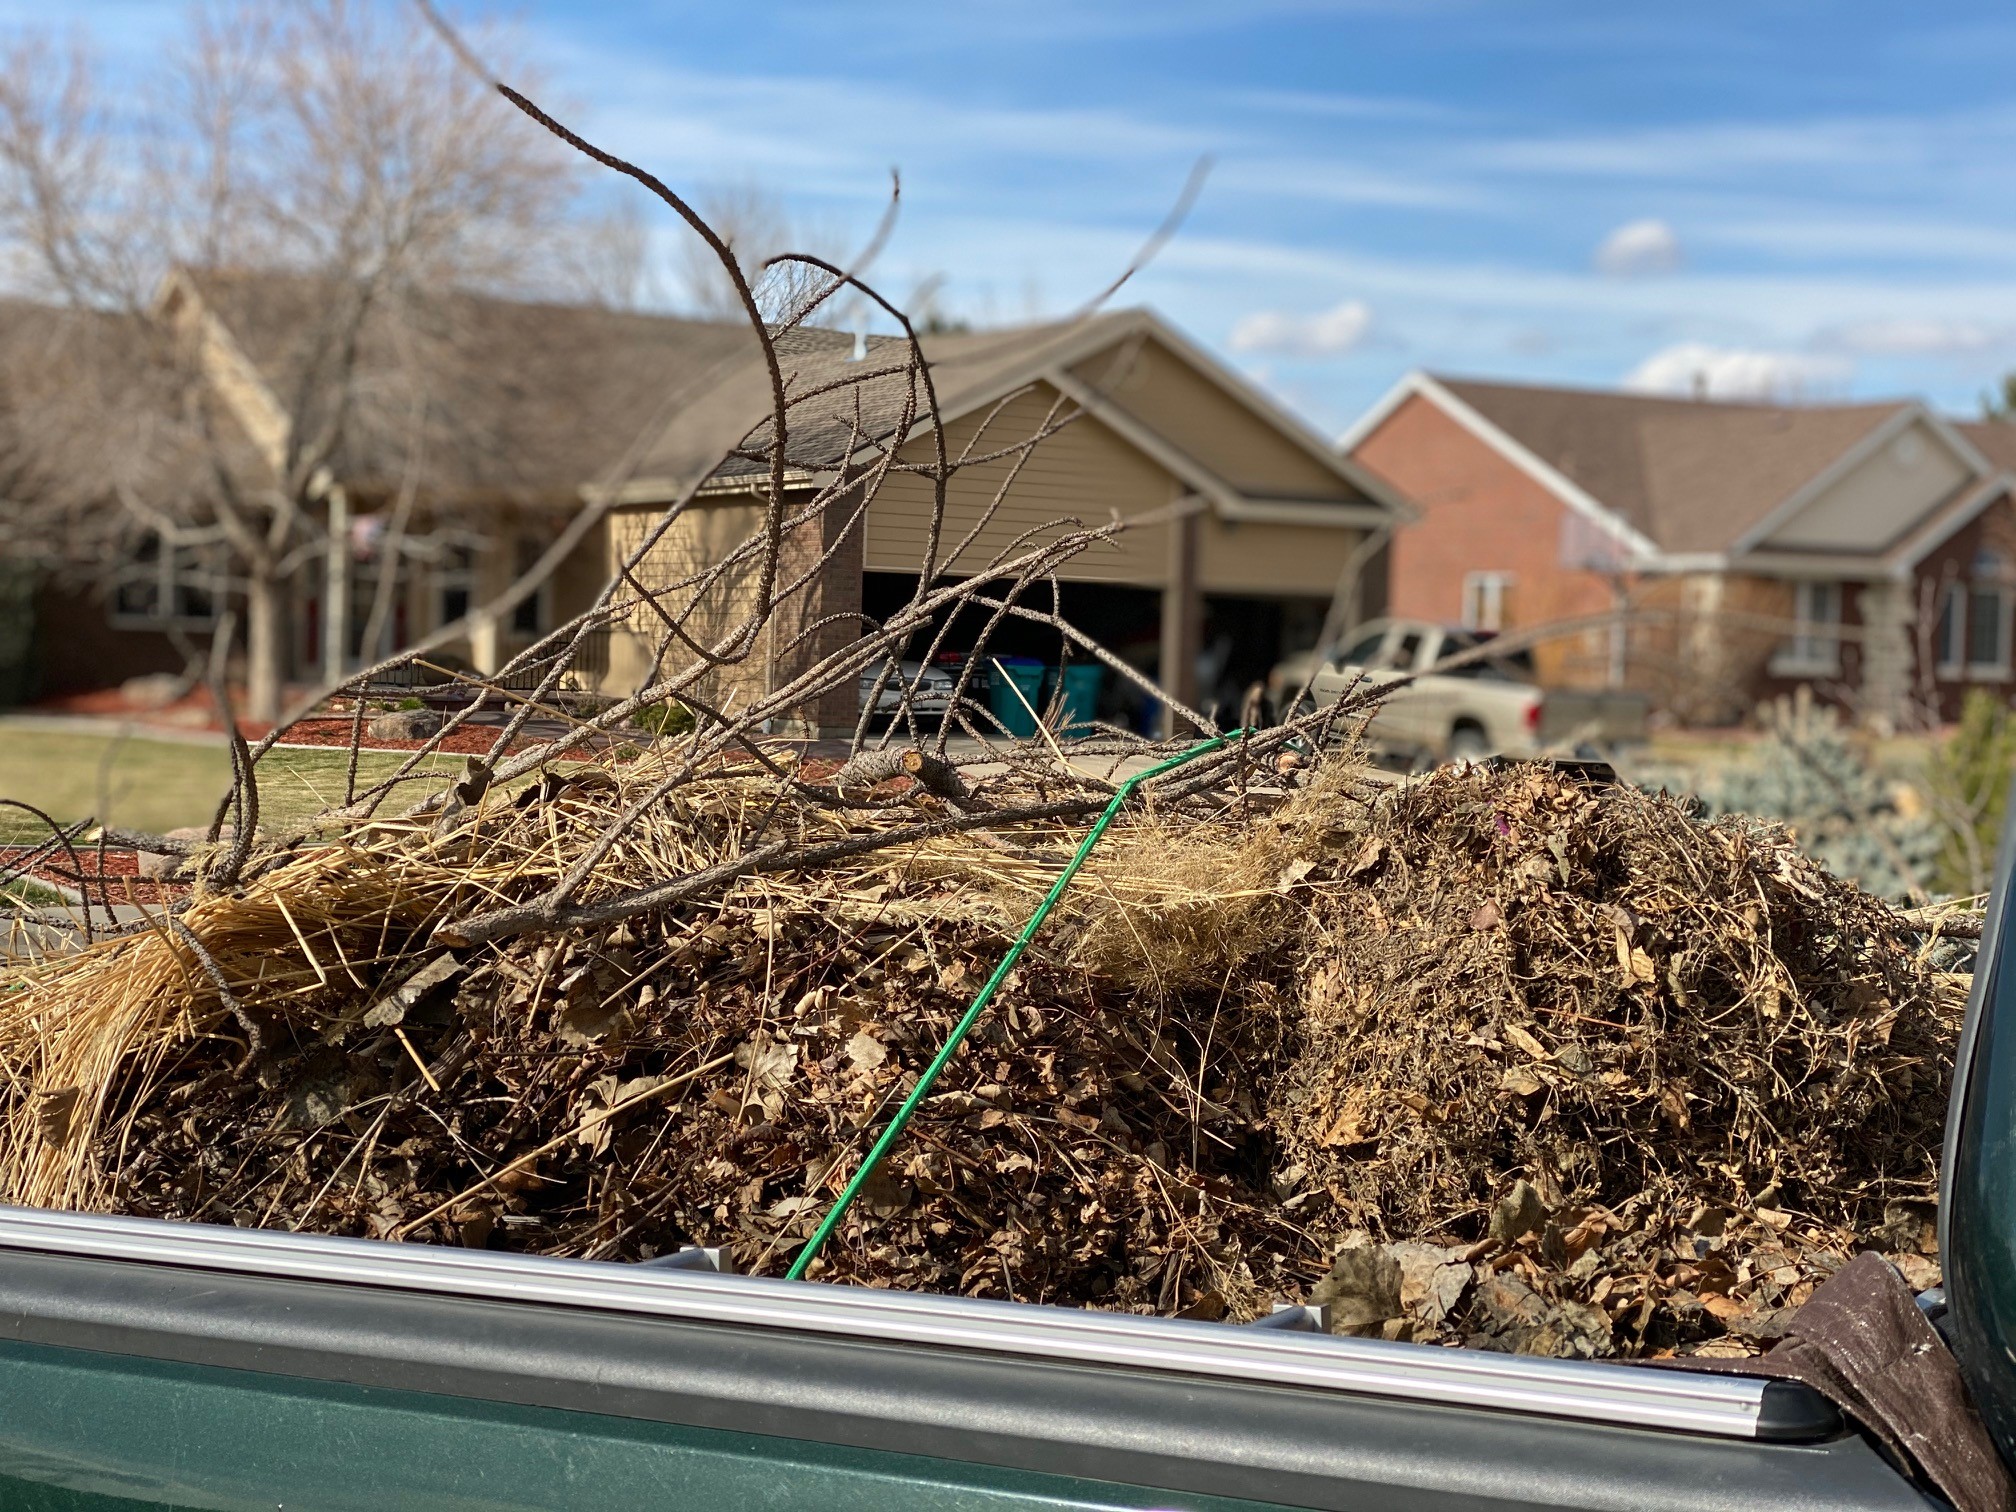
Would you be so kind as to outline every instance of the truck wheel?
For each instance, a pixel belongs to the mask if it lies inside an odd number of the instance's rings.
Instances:
[[[1479,762],[1492,754],[1490,743],[1484,731],[1476,726],[1466,724],[1457,726],[1452,732],[1447,747],[1448,759],[1453,762]]]

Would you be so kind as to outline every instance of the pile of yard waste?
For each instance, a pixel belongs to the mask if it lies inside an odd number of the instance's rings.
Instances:
[[[1547,1354],[1757,1353],[1819,1280],[1868,1247],[1930,1283],[1936,1154],[1965,981],[1939,972],[1922,928],[1803,857],[1784,830],[1537,764],[1447,770],[1395,785],[1331,758],[1259,792],[1233,785],[1125,810],[809,1274],[821,1280],[1239,1321],[1286,1300],[1322,1302],[1334,1330]],[[800,845],[915,823],[944,800],[898,778],[875,807],[780,805],[777,779],[758,765],[646,801],[676,744],[631,761],[586,763],[448,816],[367,822],[197,896],[174,920],[24,969],[0,1006],[6,1081],[0,1196],[12,1202],[631,1262],[688,1244],[725,1245],[742,1271],[781,1274],[1056,876],[1085,828],[1081,819],[944,833],[794,871],[747,873],[669,908],[608,924],[458,946],[442,923],[549,888],[627,810],[639,815],[580,878],[579,903],[745,853],[782,822]]]

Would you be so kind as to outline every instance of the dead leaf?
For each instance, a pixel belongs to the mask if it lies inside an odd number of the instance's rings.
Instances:
[[[1349,869],[1348,875],[1353,878],[1360,877],[1375,868],[1387,853],[1387,843],[1384,838],[1376,835],[1366,839]]]
[[[1502,913],[1497,902],[1488,900],[1472,912],[1469,919],[1469,927],[1474,931],[1489,930],[1501,921]]]
[[[1510,1243],[1540,1228],[1548,1216],[1546,1206],[1537,1188],[1521,1177],[1494,1208],[1489,1226],[1491,1237],[1506,1243]]]
[[[443,952],[406,977],[391,991],[364,1012],[361,1022],[370,1027],[393,1027],[402,1023],[408,1011],[429,992],[449,981],[461,971],[461,964],[452,953]]]
[[[1550,1058],[1550,1053],[1542,1043],[1529,1031],[1518,1025],[1507,1025],[1504,1031],[1506,1037],[1519,1049],[1534,1060],[1546,1060]]]
[[[863,1026],[845,1045],[845,1054],[848,1061],[855,1069],[866,1071],[875,1069],[886,1063],[889,1057],[888,1051],[868,1026]]]
[[[60,1149],[67,1145],[75,1131],[74,1115],[81,1096],[81,1089],[76,1086],[37,1092],[34,1109],[38,1134],[47,1145]]]

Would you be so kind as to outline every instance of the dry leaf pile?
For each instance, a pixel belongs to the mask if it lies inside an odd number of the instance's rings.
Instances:
[[[1336,1329],[1565,1355],[1756,1349],[1819,1277],[1870,1244],[1927,1273],[1928,1203],[1959,999],[1890,910],[1804,861],[1783,832],[1727,820],[1705,825],[1672,802],[1528,767],[1441,773],[1396,790],[1367,785],[1332,760],[1283,800],[1223,790],[1124,817],[812,1272],[819,1279],[1237,1320],[1286,1299],[1323,1301]],[[0,1184],[9,1200],[630,1262],[689,1243],[728,1246],[743,1269],[780,1274],[1082,835],[1079,823],[940,835],[803,872],[747,875],[676,907],[603,927],[444,949],[436,924],[549,886],[655,779],[632,761],[484,800],[452,823],[370,824],[195,904],[180,917],[227,981],[230,1001],[175,931],[141,934],[38,967],[0,1006],[0,1048],[9,1076]],[[799,843],[916,822],[935,797],[888,786],[881,809],[788,805],[760,771],[682,787],[627,828],[583,893],[706,866],[783,823]]]
[[[1936,1279],[1930,1218],[1962,984],[1931,971],[1924,947],[1882,902],[1820,870],[1778,827],[1736,818],[1704,825],[1678,800],[1618,787],[1590,788],[1531,766],[1499,773],[1446,771],[1400,791],[1343,870],[1353,887],[1325,901],[1327,924],[1304,962],[1299,1051],[1277,1077],[1271,1106],[1286,1176],[1324,1195],[1350,1245],[1321,1289],[1341,1325],[1429,1341],[1457,1338],[1555,1354],[1651,1353],[1675,1347],[1750,1352],[1781,1334],[1786,1314],[1858,1247],[1881,1247],[1920,1285]]]

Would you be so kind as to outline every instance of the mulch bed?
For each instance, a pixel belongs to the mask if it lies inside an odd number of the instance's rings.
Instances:
[[[292,727],[282,740],[285,745],[348,749],[354,730],[349,716],[304,719]],[[496,724],[473,724],[448,732],[433,749],[445,755],[488,755],[502,727]],[[408,752],[423,748],[427,741],[378,739],[365,734],[360,748],[373,751]],[[536,746],[551,738],[549,731],[515,737],[506,754]],[[568,752],[564,759],[583,759],[593,751]],[[619,747],[623,742],[602,736],[600,743]]]
[[[114,904],[141,904],[156,906],[185,897],[190,889],[187,883],[163,883],[139,878],[137,852],[107,848],[102,854],[95,846],[78,845],[76,855],[81,872],[72,869],[69,853],[60,851],[29,869],[28,878],[48,886],[86,892],[92,905],[108,907]],[[20,858],[31,853],[34,847],[0,846],[0,871],[10,871]]]

